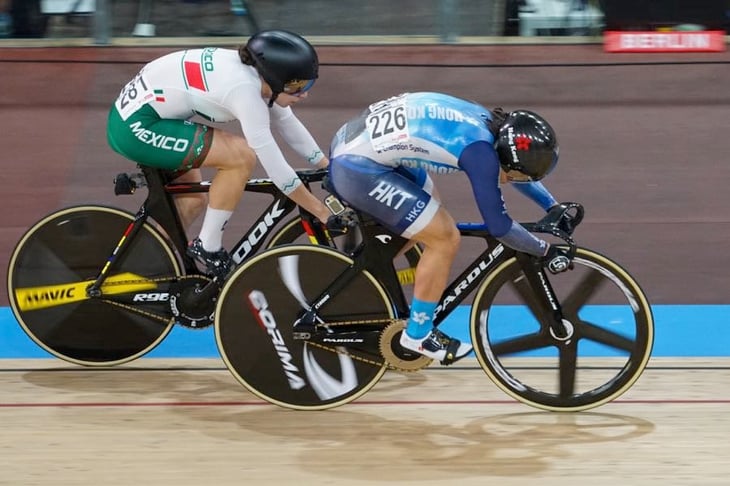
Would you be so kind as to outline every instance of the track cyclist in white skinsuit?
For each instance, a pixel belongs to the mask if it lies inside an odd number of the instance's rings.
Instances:
[[[224,276],[230,271],[231,259],[222,244],[224,227],[237,205],[258,159],[277,187],[295,202],[325,222],[331,213],[321,201],[308,191],[284,157],[272,134],[274,128],[296,152],[316,167],[327,167],[328,161],[310,133],[293,113],[291,106],[306,98],[318,75],[318,57],[312,45],[299,35],[281,29],[256,33],[238,51],[211,47],[173,52],[150,62],[124,87],[110,110],[107,129],[108,141],[114,150],[139,164],[173,171],[179,182],[201,181],[200,167],[217,168],[208,195],[179,196],[176,201],[185,229],[202,213],[207,199],[208,203],[199,237],[193,240],[187,250],[190,255],[203,264],[211,275]],[[243,137],[190,118],[196,115],[211,122],[240,121]]]
[[[339,129],[332,142],[329,168],[331,187],[337,195],[352,206],[366,212],[397,233],[424,245],[424,251],[416,269],[414,293],[408,323],[401,337],[400,345],[448,365],[467,355],[473,347],[446,335],[432,325],[437,304],[446,286],[451,266],[459,248],[460,236],[454,220],[440,203],[429,173],[447,174],[463,171],[468,177],[477,206],[490,233],[503,243],[517,250],[541,257],[551,271],[564,271],[570,263],[564,251],[535,236],[508,216],[499,183],[514,182],[517,189],[548,211],[558,203],[539,180],[554,168],[558,159],[558,147],[555,132],[543,118],[532,112],[522,110],[505,113],[499,109],[491,111],[476,103],[440,93],[423,92],[404,94],[375,103]]]

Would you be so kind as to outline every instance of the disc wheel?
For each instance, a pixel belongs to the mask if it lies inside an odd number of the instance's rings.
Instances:
[[[229,277],[221,293],[215,315],[215,330],[218,347],[226,366],[240,383],[258,397],[283,407],[304,410],[318,410],[336,407],[356,399],[377,383],[386,370],[386,364],[379,352],[376,341],[373,345],[358,343],[325,345],[295,338],[293,324],[303,314],[304,305],[319,296],[336,277],[352,264],[352,260],[342,253],[330,248],[313,245],[288,245],[267,250],[245,262]],[[345,323],[349,332],[366,321],[376,336],[393,318],[393,310],[387,294],[369,273],[362,272],[322,305],[318,313],[325,323]],[[333,324],[332,333],[345,327]]]
[[[174,324],[169,311],[169,284],[182,273],[175,254],[161,234],[151,225],[145,224],[134,237],[126,252],[119,255],[110,276],[102,288],[102,297],[88,298],[86,289],[99,273],[135,217],[121,210],[102,206],[76,206],[52,213],[34,225],[24,234],[11,255],[8,272],[8,289],[11,308],[20,326],[31,339],[50,354],[73,363],[91,366],[109,366],[131,361],[148,352],[160,343],[169,332]]]

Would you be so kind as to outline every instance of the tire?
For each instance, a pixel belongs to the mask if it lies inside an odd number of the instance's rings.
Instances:
[[[272,248],[280,245],[297,243],[302,244],[309,241],[308,236],[302,224],[300,216],[296,216],[283,224],[270,239],[266,246],[268,248]],[[405,252],[402,256],[395,259],[395,266],[401,286],[412,287],[415,280],[415,268],[422,254],[422,248],[416,245]]]
[[[134,218],[132,214],[117,209],[101,206],[77,206],[54,212],[35,224],[24,234],[11,255],[8,272],[8,289],[11,308],[22,329],[32,340],[49,353],[68,362],[89,366],[107,366],[120,364],[140,357],[158,345],[169,332],[174,324],[166,297],[169,282],[149,282],[143,280],[167,277],[171,281],[182,273],[175,254],[163,236],[152,225],[144,224],[125,253],[119,256],[103,289],[111,290],[115,280],[143,282],[140,286],[131,285],[128,291],[119,292],[121,283],[117,283],[117,292],[98,298],[88,298],[84,290],[96,277]],[[112,302],[125,303],[126,308]],[[132,305],[139,311],[130,310]]]
[[[654,333],[652,312],[646,296],[636,281],[620,266],[606,257],[590,250],[579,248],[571,270],[555,275],[546,273],[562,307],[564,321],[573,326],[573,334],[566,339],[555,338],[546,324],[549,312],[539,311],[516,258],[509,259],[489,274],[478,290],[472,308],[470,323],[471,338],[478,361],[490,379],[509,395],[530,406],[551,411],[578,411],[593,408],[614,400],[628,390],[644,371],[652,352]],[[535,316],[545,315],[542,325]]]
[[[297,285],[306,301],[314,300],[353,261],[346,255],[330,248],[313,245],[286,245],[267,250],[244,262],[228,279],[222,290],[215,313],[215,331],[218,348],[227,367],[241,384],[259,398],[282,407],[301,410],[318,410],[336,407],[357,399],[378,382],[387,369],[377,345],[351,346],[325,349],[318,344],[294,339],[293,326],[303,309],[297,297]],[[361,320],[392,320],[394,315],[390,300],[381,285],[368,272],[362,272],[323,305],[317,313],[326,322]]]

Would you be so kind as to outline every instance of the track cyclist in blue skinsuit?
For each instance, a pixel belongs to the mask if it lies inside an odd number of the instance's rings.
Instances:
[[[569,263],[565,252],[530,233],[507,214],[499,183],[509,182],[547,211],[558,203],[539,180],[554,168],[558,159],[558,147],[555,132],[543,118],[533,112],[522,110],[505,113],[501,109],[489,110],[479,104],[441,93],[421,92],[402,94],[376,103],[340,128],[332,141],[330,157],[330,180],[334,192],[350,205],[369,214],[394,231],[425,246],[416,270],[414,293],[408,323],[399,343],[406,348],[449,365],[472,351],[472,346],[447,336],[432,325],[437,303],[446,287],[451,266],[459,248],[460,236],[453,218],[441,204],[429,173],[445,174],[463,171],[468,176],[476,203],[490,233],[503,243],[515,249],[544,258],[550,269],[565,269]]]

